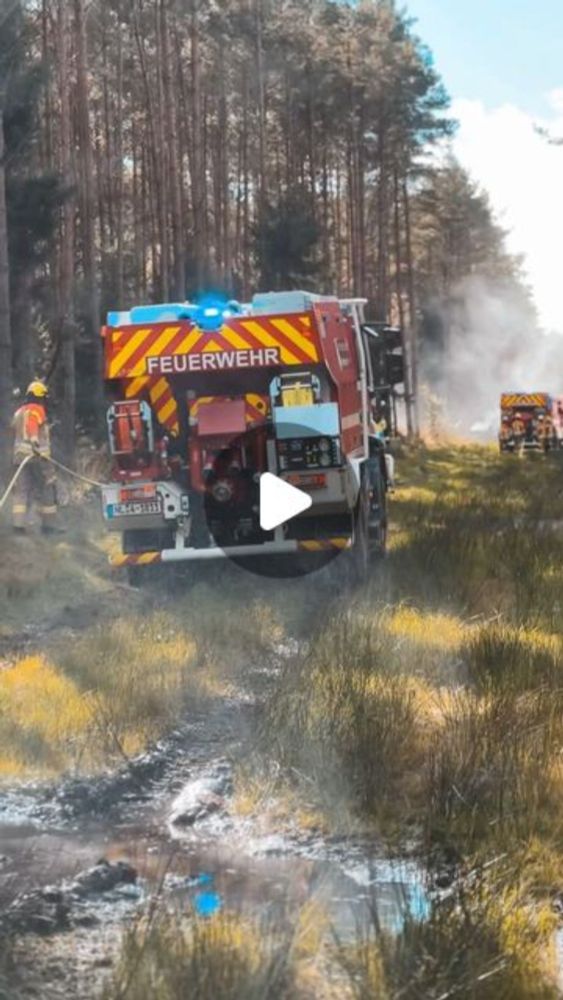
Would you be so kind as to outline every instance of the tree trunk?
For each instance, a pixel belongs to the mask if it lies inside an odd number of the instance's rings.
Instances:
[[[119,308],[123,308],[124,302],[124,155],[123,124],[124,112],[123,89],[124,64],[123,41],[123,31],[120,17],[118,15],[117,90],[117,122],[115,128],[115,195],[116,205],[115,218],[117,231],[116,242],[116,304]]]
[[[0,484],[6,483],[11,463],[11,438],[10,427],[12,415],[12,392],[13,386],[11,329],[10,314],[10,294],[7,217],[4,157],[5,156],[3,102],[0,94]]]
[[[419,434],[420,427],[419,423],[418,396],[418,332],[414,276],[414,266],[412,248],[412,236],[410,212],[410,199],[406,176],[403,182],[403,197],[405,228],[405,248],[407,269],[409,312],[409,334],[411,365],[411,380],[410,391],[413,429],[415,434]]]
[[[177,87],[173,84],[171,67],[173,66],[170,41],[170,28],[166,4],[166,0],[161,0],[161,22],[163,69],[163,87],[165,104],[166,142],[170,149],[168,166],[171,197],[171,207],[173,246],[173,260],[171,292],[173,300],[182,301],[186,298],[185,285],[185,270],[184,233],[182,199],[180,143],[178,133],[179,118],[178,111]]]
[[[92,349],[95,369],[94,388],[93,392],[95,409],[100,420],[103,407],[103,362],[102,343],[99,331],[100,325],[100,316],[96,254],[96,191],[94,171],[93,146],[90,125],[87,41],[85,15],[85,0],[74,0],[76,44],[76,101],[79,163],[80,167],[80,202],[87,333]]]
[[[191,54],[192,112],[192,143],[191,172],[192,204],[194,224],[195,276],[196,287],[198,292],[203,290],[205,268],[204,247],[205,211],[204,199],[205,195],[203,145],[202,114],[200,36],[197,7],[197,0],[192,0],[190,32]]]
[[[155,176],[157,187],[157,198],[159,209],[159,238],[161,250],[161,300],[165,302],[170,301],[170,248],[169,215],[170,145],[171,139],[167,134],[167,114],[164,75],[165,71],[164,66],[165,61],[162,18],[160,17],[163,0],[155,0],[157,103],[156,133],[157,145],[155,152],[155,162],[158,167]]]
[[[73,303],[75,230],[73,185],[74,181],[74,162],[72,146],[72,135],[70,101],[70,92],[72,84],[70,77],[70,34],[69,13],[67,0],[59,0],[57,28],[57,57],[59,74],[60,130],[60,173],[69,192],[63,206],[60,234],[59,285],[58,308],[58,342],[56,348],[58,356],[58,381],[61,397],[59,409],[60,427],[59,435],[64,459],[71,463],[75,446],[76,396],[75,373],[75,328]]]

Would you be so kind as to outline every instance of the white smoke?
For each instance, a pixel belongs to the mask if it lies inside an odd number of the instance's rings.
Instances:
[[[546,114],[540,118],[511,103],[491,109],[478,100],[459,99],[453,102],[452,113],[460,125],[453,142],[454,154],[471,175],[489,194],[494,211],[501,224],[508,230],[507,247],[511,253],[524,254],[526,275],[532,287],[542,326],[563,332],[563,312],[561,306],[561,263],[563,255],[563,146],[548,141],[563,136],[563,89],[556,89],[547,94],[545,100]]]
[[[539,330],[523,306],[522,299],[482,278],[470,277],[457,288],[454,303],[442,310],[445,350],[427,353],[424,366],[427,379],[433,393],[441,400],[445,429],[454,434],[485,439],[497,437],[499,423],[499,399],[502,392],[514,391],[531,392],[548,392],[553,395],[563,395],[563,336],[555,333],[547,334]]]

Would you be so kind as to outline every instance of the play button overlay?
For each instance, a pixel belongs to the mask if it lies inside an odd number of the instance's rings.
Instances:
[[[310,495],[286,482],[272,473],[263,473],[260,478],[260,525],[263,531],[270,532],[307,510],[312,506],[313,501]]]
[[[219,450],[211,434],[209,450],[202,465],[205,486],[197,545],[203,548],[212,545],[220,548],[232,564],[257,576],[284,579],[315,573],[340,557],[346,547],[343,543],[350,530],[336,512],[320,522],[315,516],[315,508],[325,489],[331,469],[339,467],[327,446],[317,446],[321,436],[317,428],[290,419],[294,414],[290,408],[289,414],[277,422],[275,439],[270,438],[266,457],[263,425],[259,424],[229,438],[225,438]],[[197,526],[198,513],[195,507],[194,520]],[[329,535],[325,545],[322,537]]]

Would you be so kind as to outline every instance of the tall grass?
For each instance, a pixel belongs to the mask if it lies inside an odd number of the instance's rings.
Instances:
[[[370,928],[357,945],[338,948],[338,957],[349,978],[351,995],[359,1000],[448,1000],[455,997],[461,1000],[554,1000],[559,995],[555,985],[555,960],[553,944],[554,917],[546,908],[533,908],[519,887],[516,872],[504,872],[494,877],[481,876],[458,888],[443,899],[435,899],[428,919],[420,923],[407,916],[400,934],[392,936],[382,930],[375,906]]]
[[[21,776],[28,772],[53,773],[71,768],[92,769],[137,752],[175,723],[189,704],[209,694],[209,676],[198,673],[195,642],[188,634],[180,631],[174,619],[164,613],[152,613],[143,618],[133,617],[88,630],[71,644],[63,642],[46,656],[27,656],[0,672],[0,773],[4,776]]]
[[[195,917],[188,921],[172,914],[158,913],[147,921],[143,919],[130,929],[125,938],[118,966],[104,993],[104,1000],[244,1000],[275,1000],[293,997],[294,974],[289,935],[275,935],[269,928],[255,924],[235,914],[220,914],[208,920]]]
[[[447,702],[441,722],[431,734],[425,749],[426,791],[424,813],[429,834],[432,838],[445,831],[467,850],[486,839],[529,836],[540,829],[560,797],[562,777],[559,756],[563,744],[562,719],[563,699],[554,699],[553,693],[539,689],[525,696],[515,697],[513,692],[497,691],[480,696],[470,691],[460,690]]]
[[[560,809],[563,700],[562,538],[540,518],[558,513],[554,502],[558,468],[540,465],[552,491],[529,464],[504,462],[485,449],[419,452],[411,468],[411,481],[398,491],[394,509],[396,532],[389,559],[372,581],[366,596],[348,608],[329,606],[326,619],[313,635],[308,651],[289,666],[267,709],[263,746],[287,776],[304,778],[309,802],[312,797],[340,821],[344,803],[354,819],[382,822],[393,830],[410,830],[413,823],[431,839],[451,839],[467,851],[492,840],[544,835],[556,825]]]
[[[392,645],[382,626],[385,615],[375,616],[358,609],[345,612],[326,624],[306,655],[298,663],[291,663],[269,704],[263,729],[263,738],[285,770],[304,774],[315,783],[319,799],[338,814],[343,800],[361,813],[373,816],[384,810],[396,795],[398,787],[415,768],[419,751],[414,687],[392,668]]]

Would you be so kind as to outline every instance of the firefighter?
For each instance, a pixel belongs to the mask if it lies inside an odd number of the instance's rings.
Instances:
[[[554,429],[553,420],[551,414],[542,412],[538,420],[538,441],[544,452],[550,451],[553,443]]]
[[[501,450],[509,450],[514,447],[514,443],[513,432],[508,415],[506,414],[502,416],[500,432],[500,442]]]
[[[523,419],[521,413],[517,411],[514,415],[511,426],[512,433],[514,440],[515,449],[519,450],[523,447],[526,427]]]
[[[20,467],[23,461],[31,456],[16,482],[12,496],[13,527],[16,532],[21,533],[25,531],[28,510],[33,500],[37,501],[42,524],[42,531],[46,534],[55,533],[61,530],[56,524],[57,512],[56,487],[54,469],[43,459],[51,455],[49,426],[47,420],[47,410],[48,388],[41,380],[33,380],[28,387],[24,404],[17,409],[12,422],[14,433],[14,462],[16,469]]]

